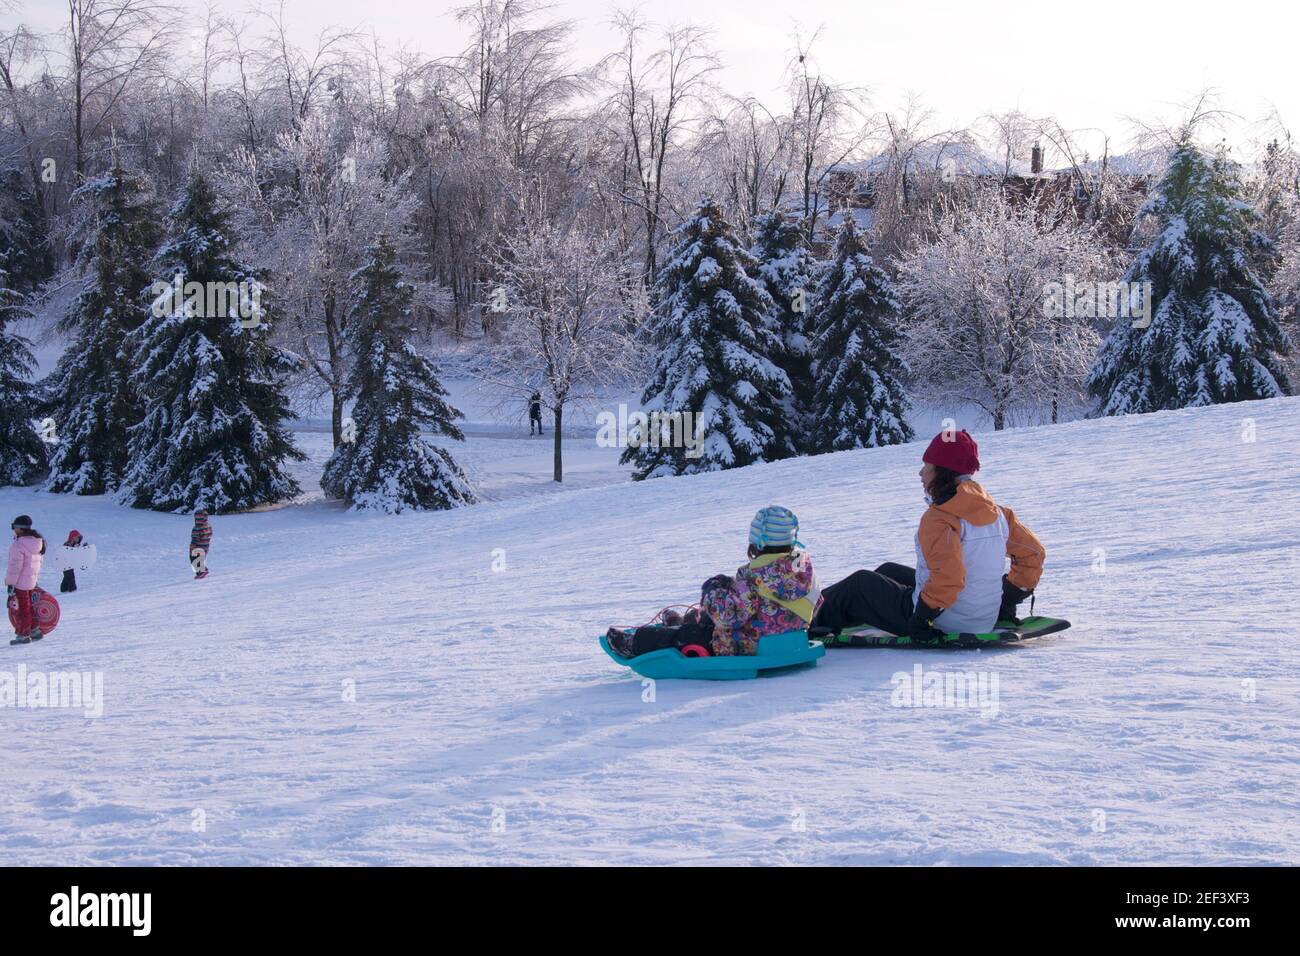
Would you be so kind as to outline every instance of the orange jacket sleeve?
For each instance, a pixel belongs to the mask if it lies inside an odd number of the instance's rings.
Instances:
[[[1045,549],[1040,540],[1026,527],[1018,521],[1011,508],[1001,507],[1009,528],[1006,550],[1011,560],[1011,568],[1006,577],[1010,583],[1024,590],[1031,591],[1035,588],[1041,577],[1045,560]]]
[[[966,572],[961,544],[959,519],[930,507],[921,519],[918,535],[921,551],[931,574],[919,597],[932,609],[941,610],[950,607],[964,588]]]

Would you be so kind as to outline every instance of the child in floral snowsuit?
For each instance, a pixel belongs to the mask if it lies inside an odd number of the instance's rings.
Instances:
[[[805,629],[820,607],[821,596],[811,558],[797,540],[798,522],[794,514],[779,505],[759,510],[751,524],[748,551],[751,561],[738,569],[734,580],[720,575],[703,596],[703,607],[715,626],[710,650],[716,655],[754,655],[760,637],[787,631]]]
[[[798,520],[792,512],[778,505],[759,510],[750,526],[748,553],[751,561],[737,570],[735,578],[718,574],[704,583],[701,592],[702,613],[691,611],[682,622],[669,626],[649,625],[632,630],[611,628],[607,635],[611,648],[623,657],[632,657],[663,648],[707,643],[714,655],[755,655],[759,637],[806,628],[822,602],[811,560],[797,540]]]

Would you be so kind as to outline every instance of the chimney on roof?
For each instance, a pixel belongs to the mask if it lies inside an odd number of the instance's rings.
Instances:
[[[1035,143],[1031,150],[1031,173],[1036,175],[1043,173],[1043,150],[1040,144]]]

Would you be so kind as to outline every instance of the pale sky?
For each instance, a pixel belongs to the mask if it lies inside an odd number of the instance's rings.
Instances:
[[[1255,133],[1250,125],[1276,108],[1287,123],[1300,128],[1300,84],[1295,77],[1300,14],[1286,4],[1261,0],[1161,2],[1146,0],[1097,0],[1081,5],[1020,0],[994,3],[924,0],[853,2],[846,0],[657,0],[639,5],[643,16],[654,23],[689,23],[709,27],[725,66],[720,80],[729,93],[752,93],[775,107],[782,103],[780,76],[793,48],[792,34],[823,31],[813,52],[825,75],[839,82],[868,87],[875,109],[897,109],[908,93],[917,93],[945,125],[967,125],[987,111],[1017,108],[1031,115],[1055,114],[1068,128],[1101,127],[1121,145],[1129,129],[1126,117],[1167,117],[1204,87],[1220,89],[1224,105],[1244,118],[1228,135],[1229,142],[1245,145]],[[457,51],[462,35],[450,12],[457,4],[428,0],[287,0],[288,20],[303,43],[328,24],[376,30],[384,44],[409,46],[433,56]],[[616,47],[617,36],[608,23],[612,12],[626,4],[604,0],[557,0],[554,14],[577,21],[574,56],[581,63],[593,62]],[[18,17],[38,28],[55,29],[64,9],[62,0],[20,0]],[[238,13],[254,9],[248,0],[214,0],[221,12]],[[199,10],[205,0],[184,0],[186,6]]]

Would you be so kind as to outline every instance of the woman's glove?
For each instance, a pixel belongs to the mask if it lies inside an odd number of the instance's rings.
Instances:
[[[1018,605],[1031,596],[1033,591],[1022,589],[1010,583],[1005,574],[1002,579],[1002,588],[1003,594],[998,616],[998,621],[1008,621],[1020,624],[1020,620],[1016,615]]]
[[[918,596],[913,616],[909,623],[909,635],[913,641],[921,643],[929,643],[941,640],[944,636],[944,632],[933,626],[933,620],[940,614],[942,609],[937,610],[930,607]]]

